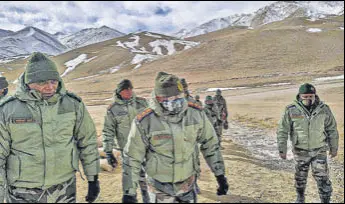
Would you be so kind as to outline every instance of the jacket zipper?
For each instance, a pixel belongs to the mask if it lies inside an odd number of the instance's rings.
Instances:
[[[43,117],[41,108],[38,104],[38,108],[40,112],[41,122],[41,131],[42,141],[43,147],[43,151],[44,155],[43,153],[44,159],[43,158],[44,167],[44,175],[43,186],[45,186],[46,170],[46,156],[45,145],[43,131]]]

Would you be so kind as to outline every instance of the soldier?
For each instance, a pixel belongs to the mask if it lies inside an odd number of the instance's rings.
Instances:
[[[100,191],[98,176],[100,170],[99,155],[97,145],[97,138],[95,126],[82,100],[74,94],[66,91],[63,81],[60,77],[54,62],[41,53],[34,53],[27,64],[25,72],[20,76],[18,86],[14,95],[1,102],[0,109],[0,202],[6,194],[6,203],[31,203],[36,202],[40,203],[65,202],[71,203],[76,202],[76,179],[75,174],[79,169],[79,161],[80,159],[88,182],[88,193],[85,201],[92,202],[96,200]],[[7,183],[7,188],[3,186]]]
[[[201,194],[201,191],[197,183],[197,181],[200,177],[201,172],[200,163],[199,150],[199,146],[197,143],[195,147],[195,152],[198,166],[197,171],[197,175],[195,181],[195,189],[197,194]],[[188,85],[185,79],[183,78],[181,78],[180,81],[182,85],[183,88],[184,98],[189,102],[197,104],[197,101],[191,96],[189,91],[188,89]],[[202,106],[202,104],[200,107],[201,110]]]
[[[192,101],[195,102],[194,98],[190,95],[190,93],[188,89],[188,85],[185,79],[183,78],[180,79],[183,89],[184,96],[188,101]]]
[[[198,95],[195,96],[196,104],[197,104],[201,107],[203,107],[203,105],[201,101],[200,100],[200,96]]]
[[[214,105],[214,100],[213,102],[212,96],[206,96],[205,101],[205,105],[204,110],[207,116],[214,128],[217,134],[219,142],[221,138],[219,137],[220,133],[219,132],[219,127],[221,123],[222,125],[222,121],[220,117],[219,112],[216,105]]]
[[[197,143],[201,144],[201,150],[209,166],[215,175],[219,185],[217,192],[218,195],[225,195],[228,190],[228,184],[225,175],[225,171],[224,162],[219,147],[215,132],[203,110],[197,105],[184,99],[182,95],[183,89],[179,79],[176,76],[159,71],[155,81],[155,86],[152,96],[152,100],[149,107],[137,116],[133,122],[129,135],[129,139],[124,150],[123,189],[124,193],[123,202],[125,203],[136,202],[136,191],[141,164],[146,159],[147,163],[146,168],[146,172],[148,176],[148,180],[150,199],[151,203],[174,202],[196,202],[196,195],[194,186],[197,169],[195,147]]]
[[[8,91],[8,83],[5,77],[0,77],[0,101],[4,100],[6,95],[7,95]]]
[[[132,121],[138,113],[142,111],[148,106],[146,100],[143,98],[137,97],[133,92],[133,86],[130,80],[124,79],[118,84],[114,94],[114,102],[108,107],[105,119],[103,131],[103,142],[104,152],[106,153],[108,162],[114,169],[117,165],[117,161],[112,152],[113,148],[114,148],[122,152],[127,142],[130,129]],[[149,197],[148,195],[144,169],[142,169],[140,173],[140,182],[139,182],[144,203],[149,202]]]
[[[221,94],[221,90],[219,89],[217,89],[216,94],[213,99],[215,102],[217,106],[219,112],[220,118],[221,116],[222,123],[219,123],[216,129],[217,129],[219,139],[221,148],[223,149],[223,147],[221,145],[222,130],[224,126],[224,129],[228,129],[228,120],[227,122],[228,113],[227,108],[226,101],[222,95]]]
[[[327,159],[327,150],[330,149],[330,155],[332,158],[337,155],[339,138],[335,119],[328,105],[327,105],[320,100],[313,85],[307,83],[300,86],[298,94],[295,101],[285,109],[283,116],[279,123],[279,127],[277,131],[277,135],[279,154],[282,159],[286,159],[287,147],[287,141],[289,136],[292,143],[294,156],[296,165],[295,180],[295,184],[297,195],[296,203],[305,203],[305,197],[304,195],[307,182],[309,167],[311,166],[314,179],[316,180],[319,191],[320,198],[322,203],[329,203],[331,198],[332,188],[331,182],[329,178]]]

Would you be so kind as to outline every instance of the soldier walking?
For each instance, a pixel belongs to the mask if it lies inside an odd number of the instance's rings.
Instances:
[[[218,136],[221,135],[219,131],[219,127],[222,123],[217,106],[214,103],[212,96],[206,96],[205,101],[205,103],[204,110],[207,116],[214,128],[218,137],[219,143],[220,143],[221,138]]]
[[[220,123],[216,126],[218,127],[214,129],[218,130],[217,131],[218,136],[221,148],[223,149],[221,145],[221,141],[223,128],[226,129],[228,129],[228,119],[227,121],[228,114],[226,101],[222,95],[221,94],[221,90],[219,89],[217,89],[216,94],[213,99],[215,102],[217,106],[220,117],[221,117],[222,123]]]
[[[182,95],[183,88],[179,80],[176,76],[163,72],[159,72],[155,81],[155,86],[152,96],[152,102],[148,108],[136,116],[131,128],[128,141],[125,147],[124,152],[123,181],[124,203],[136,202],[136,191],[139,179],[139,175],[141,168],[141,163],[146,159],[147,163],[146,168],[146,172],[148,176],[148,180],[150,199],[150,203],[177,202],[196,202],[196,195],[194,186],[197,168],[196,160],[195,147],[197,143],[201,144],[201,150],[207,162],[217,179],[219,186],[217,193],[219,195],[225,195],[228,190],[228,184],[225,174],[224,162],[219,148],[218,141],[213,128],[205,113],[195,103],[187,102]]]
[[[295,101],[290,105],[287,106],[279,123],[279,127],[277,131],[277,135],[279,154],[282,159],[286,159],[287,147],[287,141],[289,137],[292,143],[295,162],[295,184],[297,195],[296,203],[305,203],[305,192],[309,168],[312,167],[312,174],[317,183],[320,199],[322,203],[329,203],[331,198],[332,190],[332,184],[330,180],[329,175],[327,156],[327,149],[332,158],[337,155],[339,134],[338,134],[336,121],[328,105],[322,102],[316,93],[316,88],[312,85],[307,83],[300,86],[298,94]]]
[[[133,93],[133,86],[130,80],[124,79],[118,84],[114,94],[114,102],[108,107],[107,112],[105,116],[104,127],[102,132],[103,140],[103,144],[104,152],[106,153],[108,162],[115,169],[118,163],[112,152],[113,148],[114,149],[120,150],[123,158],[123,150],[127,142],[130,129],[132,121],[138,113],[142,111],[148,106],[146,101],[144,98],[138,97]],[[144,203],[148,203],[149,199],[144,169],[142,168],[140,172],[140,180],[139,182]]]
[[[88,182],[88,193],[85,201],[94,202],[98,196],[100,191],[98,176],[100,170],[99,155],[97,145],[97,138],[95,126],[82,100],[74,94],[66,90],[63,81],[60,77],[54,62],[41,53],[34,53],[26,66],[26,70],[19,78],[18,86],[14,95],[1,102],[0,107],[0,199],[1,203],[6,193],[6,203],[52,203],[61,202],[72,203],[76,202],[76,181],[75,174],[79,169],[79,161],[80,159]]]
[[[6,96],[8,92],[8,83],[5,77],[0,77],[0,102],[5,99]]]

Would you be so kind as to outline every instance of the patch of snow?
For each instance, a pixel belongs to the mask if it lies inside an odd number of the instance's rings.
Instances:
[[[17,78],[14,82],[13,80],[13,84],[18,84],[18,80]]]
[[[161,38],[163,37],[159,35],[155,35],[151,33],[147,32],[146,31],[145,35],[151,37],[157,38]]]
[[[133,36],[128,39],[134,39],[134,41],[130,42],[124,42],[123,44],[129,48],[136,50],[136,49],[135,47],[139,45],[139,43],[140,37],[136,35]]]
[[[344,79],[344,75],[340,75],[340,76],[327,77],[323,77],[314,79],[314,81],[324,81],[335,80],[339,80]]]
[[[318,32],[322,32],[322,29],[318,28],[311,28],[307,29],[307,32],[314,33]]]
[[[277,86],[291,85],[291,83],[275,83],[273,84],[267,84],[263,85],[264,87]]]
[[[0,63],[1,63],[5,64],[15,60],[16,59],[0,59]]]
[[[195,42],[179,40],[163,40],[159,39],[161,40],[156,40],[149,43],[149,45],[153,48],[153,52],[156,52],[157,54],[161,54],[161,50],[160,46],[161,46],[165,47],[168,51],[168,55],[171,55],[175,53],[176,51],[174,45],[176,43],[182,44],[186,46],[190,46],[187,49],[193,46],[195,46],[199,44],[199,42]]]
[[[63,77],[69,73],[70,72],[74,70],[76,66],[77,66],[86,60],[87,56],[86,54],[82,54],[80,55],[76,58],[67,62],[64,64],[67,68],[63,74],[60,76]]]
[[[134,58],[132,59],[131,64],[138,64],[146,60],[151,61],[159,58],[159,56],[158,55],[154,55],[148,54],[144,55],[140,54],[136,54]]]
[[[137,64],[134,68],[135,69],[137,69],[142,66],[141,64]]]
[[[227,90],[235,90],[248,88],[250,87],[234,87],[232,88],[209,88],[205,91],[208,92],[213,92],[218,90],[219,89],[222,91]]]
[[[344,30],[344,27],[339,27],[340,30]]]
[[[84,60],[84,63],[87,63],[91,61],[96,58],[98,57],[96,56],[93,57],[89,59]]]
[[[95,74],[97,75],[93,75],[85,77],[83,77],[74,79],[72,79],[77,81],[91,78],[97,77],[95,76],[99,76],[99,74]]]
[[[125,45],[120,41],[115,42],[118,44],[115,46],[123,47],[121,48],[127,49],[127,47],[125,47]]]
[[[249,26],[248,29],[253,30],[251,29],[255,29],[253,27]]]
[[[120,67],[121,66],[116,66],[114,67],[109,69],[110,73],[114,73],[118,71],[119,71]]]

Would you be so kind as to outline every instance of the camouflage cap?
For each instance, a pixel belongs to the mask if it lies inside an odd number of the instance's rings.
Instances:
[[[123,79],[117,86],[116,92],[119,93],[123,90],[126,89],[133,89],[133,86],[131,81],[127,79]]]
[[[9,84],[8,83],[5,77],[0,77],[0,89],[2,89],[7,88]]]
[[[26,66],[25,75],[25,83],[28,84],[33,83],[50,80],[60,80],[60,76],[56,66],[54,62],[51,60],[45,55],[39,52],[36,52],[32,54],[30,59]]]
[[[181,80],[180,80],[182,85],[184,89],[188,88],[188,85],[185,79],[186,78],[181,78]]]
[[[314,86],[312,84],[306,83],[304,84],[302,84],[299,89],[299,94],[316,94],[316,90]]]
[[[159,72],[156,77],[155,82],[155,86],[154,90],[156,95],[158,96],[162,96],[167,97],[176,96],[182,93],[183,92],[183,88],[179,78],[177,76],[163,72]]]

